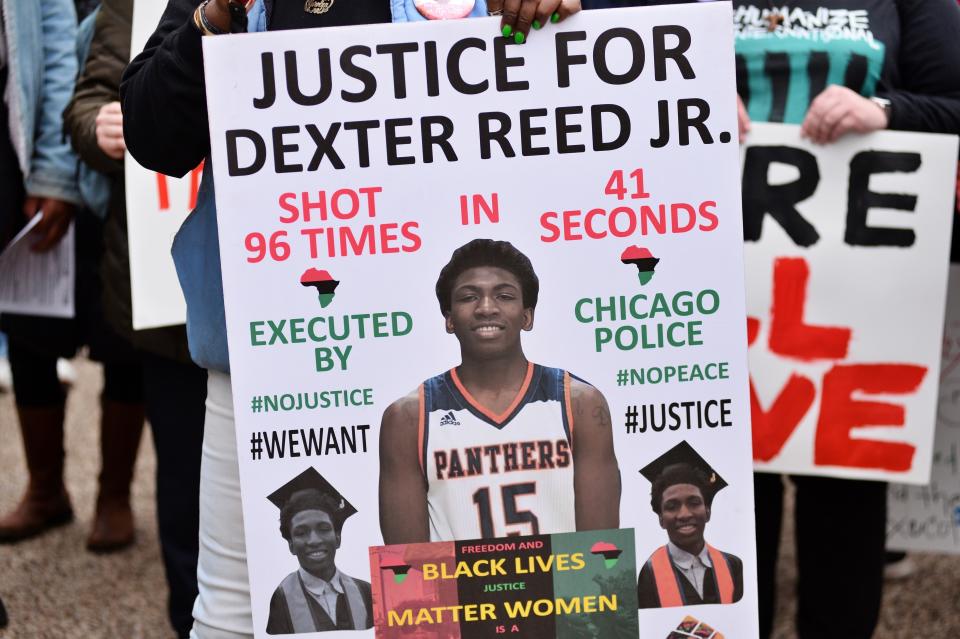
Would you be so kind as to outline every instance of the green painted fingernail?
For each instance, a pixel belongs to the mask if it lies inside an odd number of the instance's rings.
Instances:
[[[514,37],[514,39],[516,44],[523,44],[525,40],[525,35],[521,32],[517,31]]]
[[[508,37],[512,34],[512,29],[511,25],[507,24],[502,27],[502,34],[504,37]]]
[[[552,23],[556,23],[559,21],[560,17],[558,12],[556,12],[551,15],[550,20]]]
[[[542,27],[541,23],[537,20],[534,20],[532,24],[533,29],[538,30]]]

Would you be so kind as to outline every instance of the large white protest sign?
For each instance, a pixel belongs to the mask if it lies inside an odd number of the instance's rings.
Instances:
[[[932,461],[932,472],[929,484],[922,486],[891,484],[889,488],[888,529],[887,548],[926,552],[960,553],[960,266],[954,265],[950,269],[950,278],[943,338],[937,422]]]
[[[379,637],[600,636],[757,636],[755,562],[741,222],[730,5],[721,4],[587,12],[537,32],[521,47],[499,36],[497,18],[204,38],[204,54],[248,563],[255,634],[361,628]],[[694,552],[709,552],[712,567],[700,590],[677,574],[667,539]],[[344,594],[307,596],[337,574]],[[539,281],[538,299],[525,261],[528,257]],[[471,241],[480,238],[509,241],[511,246]]]
[[[957,140],[954,136],[889,132],[844,137],[829,146],[816,146],[800,138],[798,126],[755,124],[745,144],[743,173],[745,256],[747,277],[754,453],[758,470],[921,483],[929,479],[935,411],[956,166]]]
[[[174,236],[189,213],[194,208],[201,172],[199,168],[181,178],[170,177],[144,168],[129,154],[125,155],[125,175],[131,282],[132,322],[134,329],[138,330],[185,323],[185,304],[170,252]],[[135,0],[132,25],[131,55],[135,57],[141,51],[160,20],[165,3],[146,0]]]
[[[0,252],[0,311],[23,314],[65,318],[73,318],[75,313],[75,244],[74,225],[71,223],[65,235],[53,248],[45,252],[34,252],[31,247],[41,239],[31,231],[41,222],[41,215],[35,215],[25,226]]]

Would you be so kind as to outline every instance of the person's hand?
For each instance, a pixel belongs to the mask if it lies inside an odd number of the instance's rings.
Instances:
[[[209,23],[226,33],[230,33],[231,21],[229,7],[229,0],[212,0],[206,4],[205,11],[205,17]]]
[[[23,210],[27,220],[31,219],[42,211],[43,217],[31,233],[40,238],[31,248],[36,252],[47,252],[56,246],[67,232],[75,211],[75,205],[58,199],[28,196],[25,200]]]
[[[102,105],[95,119],[95,128],[96,140],[99,147],[108,157],[117,160],[122,160],[126,148],[123,136],[121,105],[116,101]]]
[[[801,127],[801,135],[815,143],[822,144],[833,142],[846,133],[852,132],[864,134],[883,129],[888,125],[887,116],[883,108],[879,105],[848,88],[838,85],[831,85],[819,94],[811,103]]]
[[[503,35],[514,39],[517,44],[521,44],[527,40],[531,26],[535,31],[550,23],[558,23],[581,9],[581,0],[488,0],[487,4],[490,15],[498,15],[502,12],[500,28]]]
[[[737,113],[738,121],[739,139],[740,143],[744,142],[745,137],[750,130],[751,124],[747,110],[740,96],[737,94]]]

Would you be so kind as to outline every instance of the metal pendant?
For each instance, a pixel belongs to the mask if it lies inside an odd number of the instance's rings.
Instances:
[[[310,14],[321,15],[327,12],[333,5],[335,0],[305,0],[304,9],[305,12]]]

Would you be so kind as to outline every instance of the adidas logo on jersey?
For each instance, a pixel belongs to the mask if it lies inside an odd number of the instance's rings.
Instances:
[[[454,415],[452,411],[450,411],[442,416],[439,423],[440,426],[459,426],[461,425]]]

